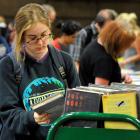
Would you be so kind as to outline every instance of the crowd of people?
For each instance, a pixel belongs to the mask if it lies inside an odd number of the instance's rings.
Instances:
[[[15,19],[7,25],[4,18],[0,16],[0,94],[0,140],[45,140],[51,124],[51,115],[47,113],[40,114],[32,110],[32,105],[37,103],[32,101],[32,98],[43,99],[46,95],[48,93],[58,92],[65,96],[67,88],[73,88],[81,85],[86,86],[90,84],[109,85],[113,82],[120,82],[131,83],[133,79],[128,75],[124,75],[120,72],[122,68],[126,67],[130,63],[140,63],[140,30],[137,21],[137,16],[133,13],[122,13],[118,14],[114,9],[104,9],[100,10],[91,24],[83,28],[79,22],[74,20],[59,21],[56,27],[59,28],[60,34],[53,38],[53,32],[52,25],[55,21],[57,14],[54,7],[45,4],[41,5],[36,3],[30,3],[21,7],[16,14]],[[54,63],[59,63],[59,59],[54,61],[52,55],[51,55],[54,50],[63,62],[60,70],[59,71]],[[118,57],[124,56],[124,62],[118,62]],[[136,52],[131,55],[126,51],[132,51],[133,48]],[[140,64],[135,68],[130,67],[134,70],[140,70]],[[133,17],[130,19],[126,18],[128,17]],[[126,53],[128,54],[126,59]]]

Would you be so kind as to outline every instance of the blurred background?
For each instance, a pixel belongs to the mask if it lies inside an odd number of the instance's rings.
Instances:
[[[140,11],[140,0],[0,0],[0,15],[4,16],[6,18],[6,22],[8,22],[13,19],[16,13],[19,8],[20,7],[28,3],[33,2],[43,4],[47,3],[53,5],[57,12],[57,20],[62,19],[71,19],[79,21],[83,26],[89,24],[94,18],[99,10],[105,8],[110,8],[115,10],[119,13],[124,12],[135,12],[137,15],[139,21]]]
[[[0,58],[1,58],[14,49],[15,45],[14,38],[15,40],[14,18],[19,8],[29,3],[37,3],[43,5],[46,9],[51,20],[52,26],[53,40],[60,44],[64,46],[67,44],[67,50],[71,55],[75,61],[78,69],[79,64],[79,60],[83,49],[94,39],[95,39],[106,21],[114,19],[110,16],[109,12],[102,13],[98,12],[104,9],[112,9],[115,13],[121,17],[120,20],[125,21],[125,24],[130,26],[135,33],[136,39],[130,49],[123,54],[120,54],[118,60],[122,69],[128,69],[138,71],[140,71],[140,14],[140,0],[0,0]],[[71,25],[71,27],[67,27],[65,31],[62,28],[62,26],[66,20],[73,20],[79,23],[76,25]],[[73,39],[69,38],[71,40],[62,43],[65,37],[69,37],[69,34],[67,33],[68,29],[72,30],[73,26],[77,26],[77,29],[70,35],[74,35]],[[98,22],[98,26],[94,25]],[[50,6],[46,7],[46,4]],[[82,28],[84,30],[79,30]],[[77,36],[77,32],[78,34],[80,36]],[[122,15],[123,12],[123,17]],[[70,24],[65,24],[68,25]]]

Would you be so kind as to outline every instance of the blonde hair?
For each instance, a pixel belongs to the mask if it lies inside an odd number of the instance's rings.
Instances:
[[[130,30],[134,30],[133,31],[136,35],[140,34],[140,29],[137,23],[138,19],[136,13],[132,12],[133,13],[120,13],[116,19],[118,21],[122,23],[123,24],[125,25],[123,26],[128,26]]]
[[[21,52],[24,41],[24,32],[31,27],[34,23],[41,22],[45,24],[50,28],[51,28],[50,22],[48,17],[48,13],[47,13],[46,9],[42,8],[44,7],[40,5],[35,3],[29,3],[31,4],[26,4],[26,5],[20,8],[15,17],[15,22],[16,38],[16,46],[15,51],[16,59],[19,61],[23,60],[21,56]]]

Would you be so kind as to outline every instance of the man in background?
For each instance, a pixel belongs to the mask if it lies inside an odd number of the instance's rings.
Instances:
[[[53,23],[55,21],[56,17],[56,12],[55,8],[51,5],[47,4],[43,4],[43,6],[46,10],[48,12],[48,16],[50,19],[51,23]]]
[[[94,39],[96,39],[97,36],[99,32],[100,32],[102,28],[108,21],[116,19],[117,15],[118,15],[116,11],[112,9],[103,9],[99,11],[94,21],[89,25],[88,25],[80,30],[79,34],[78,35],[76,41],[74,45],[73,57],[76,62],[77,68],[79,68],[79,60],[80,56],[83,52],[87,45]]]

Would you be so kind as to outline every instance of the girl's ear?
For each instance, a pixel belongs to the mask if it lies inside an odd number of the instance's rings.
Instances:
[[[22,47],[23,48],[27,47],[26,46],[25,42],[23,40]]]
[[[24,43],[22,43],[22,48],[20,49],[24,50],[26,46],[26,44]]]

